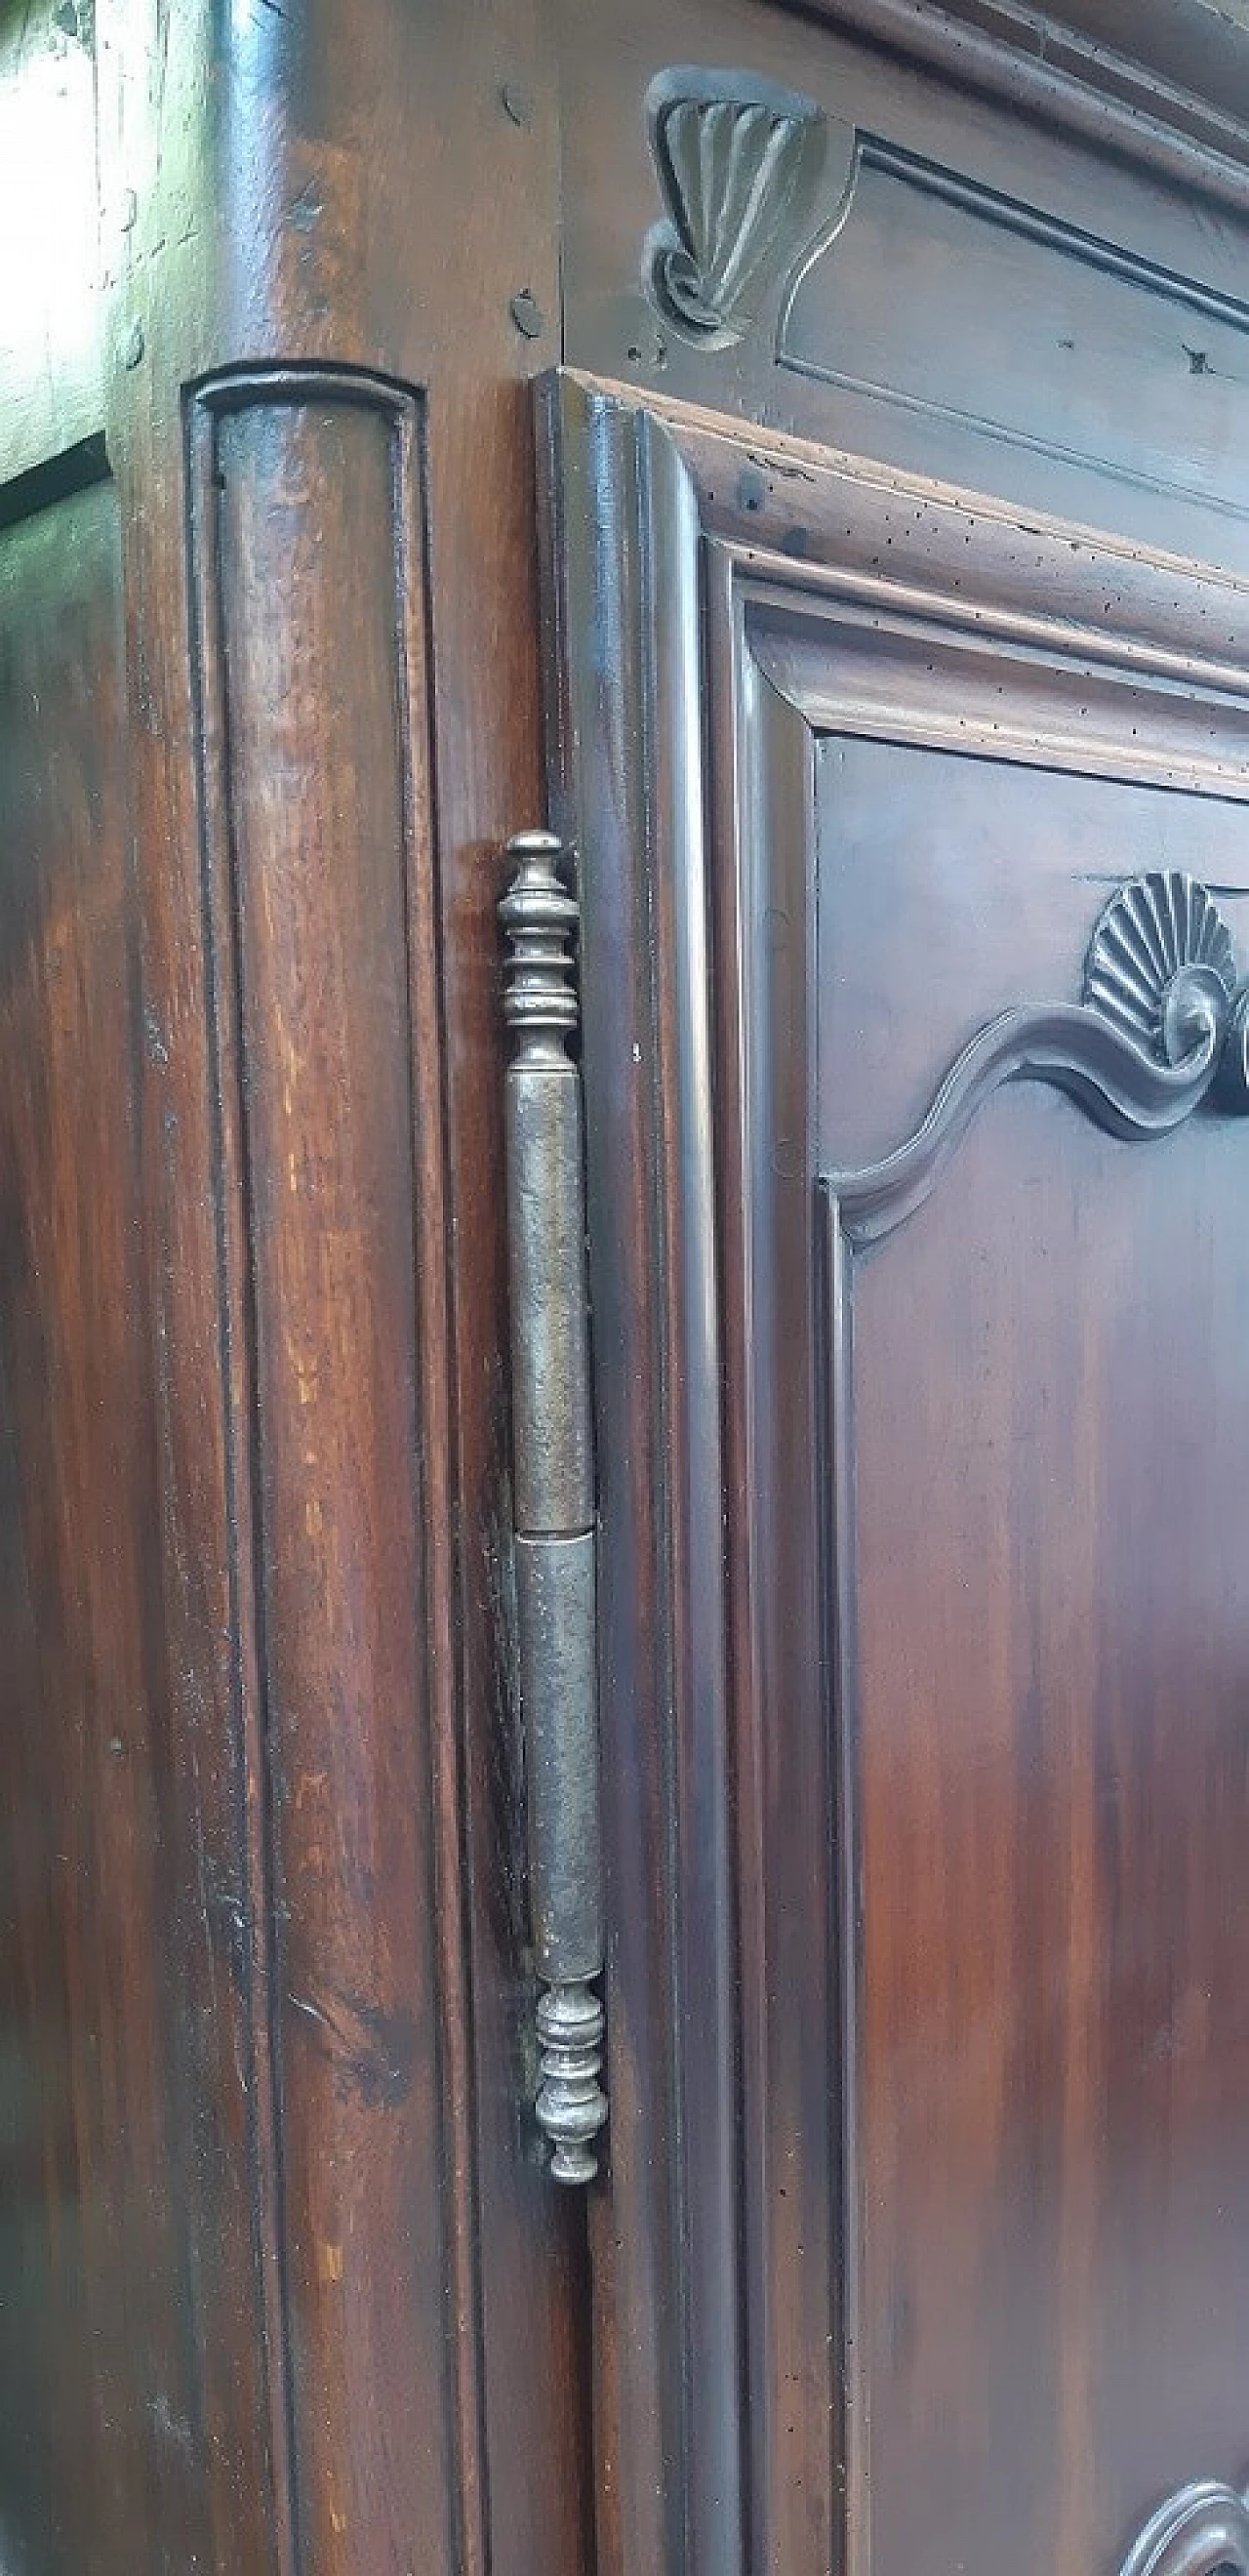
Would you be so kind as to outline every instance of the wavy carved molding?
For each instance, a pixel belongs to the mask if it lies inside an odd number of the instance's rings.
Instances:
[[[1071,1095],[1106,1131],[1134,1140],[1162,1136],[1183,1123],[1212,1092],[1227,1110],[1249,1115],[1249,983],[1240,982],[1230,934],[1208,889],[1182,871],[1170,871],[1137,878],[1117,891],[1098,918],[1087,953],[1081,1003],[1006,1010],[978,1031],[952,1065],[919,1127],[886,1157],[871,1165],[826,1176],[826,1186],[839,1202],[842,1227],[852,1243],[883,1239],[923,1204],[981,1106],[1005,1081],[1024,1079],[1045,1082]]]
[[[1249,2497],[1216,2480],[1194,2481],[1176,2490],[1148,2521],[1124,2560],[1119,2576],[1217,2576],[1226,2569],[1230,2576],[1249,2576]]]
[[[816,101],[742,74],[681,67],[658,74],[646,97],[651,151],[667,214],[648,234],[643,257],[643,283],[668,326],[703,348],[732,346],[754,326],[765,291],[790,271],[812,236],[827,139],[827,119]]]

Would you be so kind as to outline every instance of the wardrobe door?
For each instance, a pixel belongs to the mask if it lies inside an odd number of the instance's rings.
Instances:
[[[1109,2576],[1168,2494],[1185,2567],[1244,2564],[1246,2515],[1231,2484],[1249,2457],[1249,1990],[1246,1507],[1249,866],[1249,610],[1219,574],[996,501],[563,378],[545,407],[556,634],[556,766],[579,879],[602,1548],[600,1672],[608,1854],[610,2186],[597,2220],[606,2564],[898,2576],[906,2569]]]

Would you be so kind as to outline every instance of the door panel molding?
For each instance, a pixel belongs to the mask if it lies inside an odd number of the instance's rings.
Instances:
[[[777,368],[1107,477],[1163,499],[1195,502],[1231,520],[1249,516],[1244,499],[1225,485],[1239,446],[1234,430],[1249,313],[1244,300],[876,132],[853,133],[846,191],[785,282],[775,323]],[[898,310],[872,292],[871,281],[907,259],[926,262],[929,280],[953,268],[978,276],[978,308],[1000,314],[1013,361],[990,376],[969,336],[925,327],[940,308],[934,295],[921,295]],[[1115,439],[1107,413],[1100,351],[1108,338],[1125,351],[1152,353],[1154,364],[1142,370],[1138,398]],[[1061,424],[1041,429],[1057,386],[1062,386]],[[1027,330],[1007,338],[1010,313],[1027,311]],[[1218,377],[1195,398],[1192,379]],[[1171,472],[1157,469],[1161,452],[1174,459]],[[853,253],[844,291],[840,271]]]

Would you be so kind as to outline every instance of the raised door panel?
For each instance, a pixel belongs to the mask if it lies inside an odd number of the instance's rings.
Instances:
[[[906,2565],[1111,2575],[1163,2496],[1214,2476],[1227,2491],[1184,2501],[1196,2564],[1241,2563],[1249,2342],[1249,2051],[1241,1858],[1249,1809],[1241,1532],[1249,1259],[1239,1212],[1249,1146],[1238,991],[1249,964],[1244,601],[1224,580],[1047,522],[881,472],[745,443],[675,410],[662,418],[566,380],[548,405],[556,604],[564,643],[556,753],[580,863],[601,1488],[612,2164],[599,2265],[607,2563],[894,2576]],[[776,543],[801,464],[807,549],[797,564]]]

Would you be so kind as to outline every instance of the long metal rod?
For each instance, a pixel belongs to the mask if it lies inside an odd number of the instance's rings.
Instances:
[[[516,866],[499,911],[509,949],[503,1010],[514,1044],[505,1082],[511,1327],[515,1550],[519,1618],[531,1915],[537,1971],[544,1987],[536,2011],[542,2079],[535,2114],[553,2148],[552,2174],[563,2183],[587,2183],[597,2170],[593,2144],[608,2115],[600,2077],[605,2017],[593,1984],[604,1963],[595,1651],[595,1557],[581,1080],[568,1046],[580,1024],[575,958],[578,905],[560,878],[561,844],[546,832],[517,835],[507,846]]]

